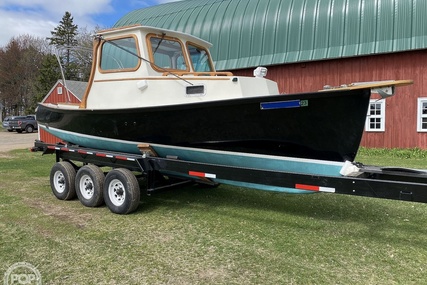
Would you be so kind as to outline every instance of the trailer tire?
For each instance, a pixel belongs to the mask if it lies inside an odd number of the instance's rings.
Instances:
[[[79,169],[76,175],[75,184],[76,193],[79,200],[84,206],[91,207],[97,207],[103,204],[104,202],[103,194],[104,174],[103,172],[98,166],[90,164],[91,165],[85,165]]]
[[[139,204],[140,200],[140,190],[138,181],[135,176],[130,170],[123,168],[119,168],[110,171],[106,176],[104,184],[104,199],[107,206],[111,212],[119,214],[128,214],[136,210]]]
[[[62,161],[56,163],[52,168],[50,174],[50,183],[53,194],[60,200],[70,200],[76,198],[75,183],[76,171],[72,164],[66,161]]]

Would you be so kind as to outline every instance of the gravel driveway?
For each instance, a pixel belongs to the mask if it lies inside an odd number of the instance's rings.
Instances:
[[[15,149],[28,149],[34,146],[34,141],[39,138],[38,137],[38,132],[30,133],[26,133],[8,132],[1,128],[0,129],[0,152],[9,151]]]

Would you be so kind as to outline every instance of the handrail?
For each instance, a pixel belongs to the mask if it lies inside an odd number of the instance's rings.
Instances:
[[[180,71],[174,71],[174,75],[175,74],[179,76],[189,75],[196,76],[233,76],[233,73],[229,72],[198,72]],[[164,76],[166,76],[170,74],[169,72],[165,72],[161,75]]]

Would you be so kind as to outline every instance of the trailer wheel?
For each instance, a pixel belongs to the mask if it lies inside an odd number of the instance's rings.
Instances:
[[[97,207],[103,204],[104,201],[103,196],[104,172],[100,168],[95,165],[85,165],[78,170],[75,181],[75,187],[77,196],[80,201],[84,206],[91,207]]]
[[[60,200],[70,200],[76,197],[75,187],[75,180],[76,172],[74,168],[70,163],[65,161],[61,161],[56,163],[52,168],[50,174],[50,183],[53,194]]]
[[[119,214],[127,214],[132,212],[136,210],[139,204],[140,200],[140,190],[138,182],[134,174],[130,170],[123,168],[119,168],[110,171],[106,176],[104,186],[104,199],[107,206],[111,212]]]

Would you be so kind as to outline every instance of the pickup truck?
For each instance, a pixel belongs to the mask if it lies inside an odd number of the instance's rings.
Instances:
[[[33,131],[38,129],[38,126],[35,115],[28,115],[26,116],[19,116],[9,121],[8,131],[11,131],[15,130],[19,133],[21,133],[24,131],[28,133],[32,133]]]

